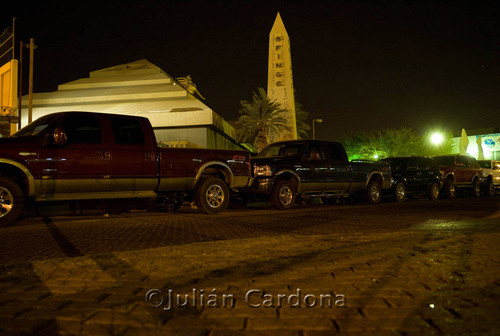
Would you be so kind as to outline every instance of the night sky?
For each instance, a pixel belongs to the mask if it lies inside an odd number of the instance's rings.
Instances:
[[[267,86],[268,35],[279,10],[291,40],[294,84],[298,99],[312,118],[321,118],[325,121],[316,128],[318,138],[335,140],[346,134],[360,129],[375,130],[390,127],[410,127],[422,133],[438,129],[452,131],[491,127],[500,128],[500,6],[498,1],[271,1],[123,1],[37,2],[33,5],[24,2],[1,12],[1,30],[11,25],[13,16],[17,17],[16,51],[21,39],[27,43],[32,36],[39,48],[35,51],[35,92],[57,91],[57,85],[85,77],[92,71],[145,58],[158,66],[173,77],[191,75],[199,90],[206,98],[206,104],[227,120],[237,119],[240,100],[250,100],[254,89]],[[27,89],[27,49],[25,53],[25,89]]]

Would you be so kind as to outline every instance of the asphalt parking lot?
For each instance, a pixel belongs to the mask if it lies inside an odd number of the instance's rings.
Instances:
[[[500,314],[500,196],[486,198],[431,201],[413,200],[400,204],[387,202],[378,206],[347,204],[301,206],[289,211],[277,211],[258,204],[249,209],[233,209],[214,216],[200,214],[186,206],[176,213],[86,211],[78,208],[78,215],[54,216],[49,208],[25,218],[15,226],[0,229],[0,332],[5,334],[86,335],[347,335],[369,334],[408,335],[448,334],[487,335],[500,334],[497,318]]]

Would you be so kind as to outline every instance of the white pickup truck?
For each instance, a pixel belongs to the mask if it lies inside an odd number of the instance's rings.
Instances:
[[[483,176],[483,184],[484,190],[486,195],[491,196],[495,194],[495,188],[500,188],[500,161],[492,160],[477,160],[481,168]]]

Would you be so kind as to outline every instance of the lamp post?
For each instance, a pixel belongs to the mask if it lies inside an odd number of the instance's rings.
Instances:
[[[443,138],[441,134],[439,133],[435,133],[431,135],[431,140],[436,146],[436,157],[438,154],[438,149],[439,145],[443,140]]]
[[[312,138],[314,141],[315,137],[315,123],[321,123],[324,121],[321,119],[313,119],[312,122]]]

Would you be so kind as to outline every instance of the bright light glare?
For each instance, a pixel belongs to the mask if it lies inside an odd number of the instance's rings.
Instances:
[[[378,153],[377,155],[376,153],[374,156],[374,159],[378,159],[379,157]]]
[[[441,134],[439,133],[434,133],[433,135],[432,133],[431,140],[434,144],[439,145],[443,140],[443,138]]]

